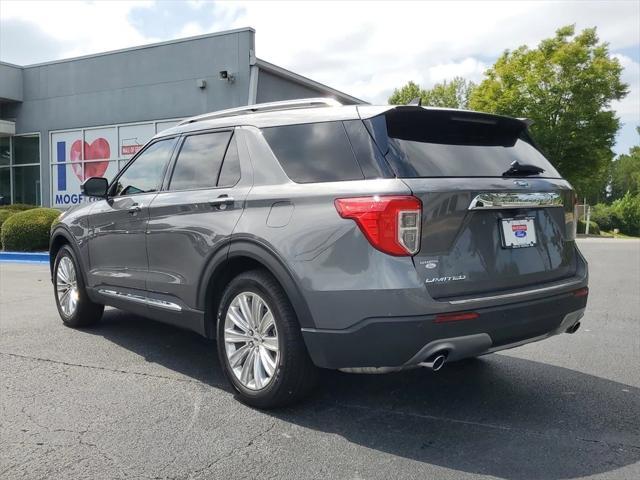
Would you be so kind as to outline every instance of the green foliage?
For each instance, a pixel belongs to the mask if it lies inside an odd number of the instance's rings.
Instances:
[[[16,213],[15,211],[11,210],[0,210],[0,231],[4,222],[11,216]]]
[[[623,198],[615,201],[612,205],[621,217],[623,223],[621,231],[626,234],[635,236],[640,235],[640,194],[633,196],[628,192]]]
[[[21,251],[48,250],[50,230],[52,224],[60,216],[60,211],[55,209],[47,208],[36,208],[12,214],[3,224],[0,235],[2,241],[2,245],[5,250]]]
[[[590,219],[598,224],[602,230],[611,231],[616,228],[628,235],[640,235],[640,193],[633,195],[626,193],[623,198],[615,200],[611,205],[602,204],[598,204],[592,207],[592,211]]]
[[[4,210],[15,211],[23,211],[33,209],[38,207],[34,205],[24,204],[8,204],[10,205],[6,205],[0,206],[0,211]]]
[[[589,225],[589,235],[600,235],[600,228],[596,222],[590,220]],[[584,218],[579,218],[577,228],[577,233],[583,234],[586,233],[586,222]]]
[[[464,109],[468,108],[470,93],[476,85],[460,77],[455,77],[453,80],[435,84],[431,89],[423,89],[415,83],[411,81],[399,89],[396,89],[392,95],[388,100],[389,104],[404,105],[419,96],[422,100],[422,105],[435,107]]]
[[[535,121],[531,129],[536,141],[565,178],[573,184],[581,198],[585,196],[592,200],[601,197],[608,180],[609,166],[613,157],[612,148],[620,123],[610,106],[612,101],[622,99],[628,92],[627,85],[621,82],[622,65],[610,56],[608,44],[599,41],[595,29],[586,29],[576,35],[574,26],[566,26],[557,30],[555,37],[544,40],[534,49],[522,46],[513,51],[506,51],[486,73],[486,78],[471,93],[469,104],[472,109],[518,117],[526,117]]]
[[[611,195],[612,199],[617,199],[621,198],[628,192],[632,195],[640,194],[640,146],[635,146],[630,149],[628,154],[622,154],[611,164]]]
[[[598,224],[601,230],[612,231],[616,228],[621,229],[623,223],[617,212],[615,210],[611,205],[601,203],[593,206],[592,209],[590,219]]]

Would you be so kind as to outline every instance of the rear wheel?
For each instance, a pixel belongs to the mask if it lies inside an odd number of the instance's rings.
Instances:
[[[99,321],[103,315],[104,306],[91,301],[87,295],[82,275],[78,268],[78,264],[73,251],[70,247],[65,245],[59,251],[55,259],[53,277],[56,305],[60,316],[65,325],[72,327],[81,327],[90,325]]]
[[[317,372],[306,351],[296,316],[287,296],[273,276],[263,270],[253,270],[239,275],[230,282],[223,295],[218,313],[218,330],[217,339],[220,361],[226,376],[243,402],[261,408],[273,408],[293,403],[304,397],[314,386]]]

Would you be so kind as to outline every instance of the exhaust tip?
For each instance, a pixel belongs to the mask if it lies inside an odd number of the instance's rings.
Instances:
[[[433,362],[432,369],[434,371],[439,371],[444,365],[446,360],[446,356],[444,355],[438,355],[433,359],[432,364]]]
[[[437,353],[428,358],[427,360],[418,364],[420,366],[431,369],[433,372],[438,371],[444,366],[447,357],[446,353]]]
[[[566,330],[566,333],[572,334],[574,333],[580,328],[581,324],[582,323],[578,322],[573,325]]]

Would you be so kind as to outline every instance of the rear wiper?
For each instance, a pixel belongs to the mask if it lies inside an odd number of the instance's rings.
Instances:
[[[502,176],[507,177],[515,177],[542,174],[545,170],[537,166],[528,164],[521,164],[515,161],[510,164],[510,168],[506,171],[502,173]]]

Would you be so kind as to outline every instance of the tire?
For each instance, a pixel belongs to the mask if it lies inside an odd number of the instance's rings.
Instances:
[[[54,264],[53,276],[54,296],[59,314],[64,324],[69,327],[78,328],[92,325],[101,320],[104,309],[104,305],[94,303],[88,297],[82,273],[79,269],[77,260],[74,251],[66,244],[58,252]]]
[[[254,407],[266,409],[290,405],[304,398],[316,385],[317,369],[309,358],[295,313],[286,294],[275,278],[266,270],[252,270],[240,274],[230,281],[223,293],[217,315],[217,342],[219,359],[226,377],[233,387],[240,401]],[[248,309],[253,313],[254,304],[260,312],[256,317],[263,320],[252,323],[243,313]],[[248,365],[247,375],[243,382],[244,365]],[[253,331],[251,325],[264,324],[264,329],[260,325]],[[278,351],[272,350],[277,343]],[[245,356],[242,349],[248,352]]]

